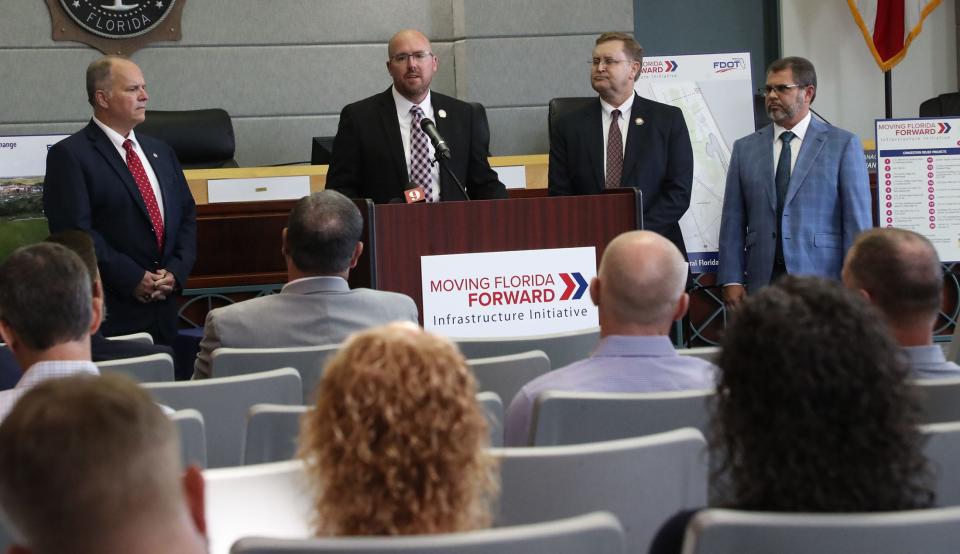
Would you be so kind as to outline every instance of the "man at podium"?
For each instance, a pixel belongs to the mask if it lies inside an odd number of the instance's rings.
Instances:
[[[389,41],[386,66],[395,84],[385,91],[347,106],[342,110],[325,186],[351,197],[370,198],[376,203],[403,202],[405,189],[418,187],[427,202],[466,200],[460,184],[466,189],[470,199],[506,198],[506,190],[489,164],[489,131],[482,108],[430,90],[431,80],[439,65],[428,38],[416,30],[402,30]],[[442,162],[447,165],[448,173],[435,163],[437,140],[442,140],[450,153],[449,159]],[[434,136],[430,137],[422,122],[427,120],[434,122]]]

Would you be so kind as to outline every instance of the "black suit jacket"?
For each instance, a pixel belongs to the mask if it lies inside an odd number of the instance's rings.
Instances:
[[[678,221],[689,207],[693,174],[693,154],[688,132],[681,109],[635,96],[628,122],[621,186],[635,187],[642,191],[644,219],[644,228],[661,234],[674,242],[685,256],[686,252]],[[605,158],[603,149],[602,110],[599,99],[585,107],[559,118],[555,135],[551,137],[548,186],[550,195],[575,195],[598,194],[604,189]]]
[[[161,141],[137,133],[136,138],[158,178],[164,205],[164,249],[159,251],[144,202],[125,161],[101,129],[92,120],[85,128],[53,146],[48,152],[43,197],[44,209],[51,233],[69,229],[78,229],[89,232],[94,241],[107,304],[107,318],[100,329],[107,335],[118,335],[144,331],[151,332],[159,343],[171,344],[176,334],[176,295],[169,295],[165,301],[142,304],[132,294],[146,272],[164,268],[173,273],[179,288],[185,284],[194,263],[196,254],[196,229],[194,201],[174,151]]]
[[[139,357],[163,353],[168,354],[173,357],[174,353],[171,347],[157,344],[150,344],[129,340],[111,340],[104,336],[99,331],[91,336],[91,358],[93,362],[107,361]]]
[[[325,187],[355,198],[370,198],[376,203],[384,203],[403,198],[404,187],[410,180],[405,159],[396,106],[390,88],[381,93],[346,106],[341,113]],[[485,117],[468,103],[431,91],[431,99],[438,131],[450,147],[452,157],[446,163],[466,188],[471,199],[507,198],[505,188],[489,165],[489,132]],[[446,172],[440,169],[440,200],[464,200],[463,194]],[[446,113],[446,118],[439,115],[440,109]]]

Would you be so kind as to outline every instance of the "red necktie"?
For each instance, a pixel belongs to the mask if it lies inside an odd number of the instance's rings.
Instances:
[[[611,121],[608,133],[605,188],[612,188],[620,187],[621,183],[621,177],[623,166],[623,146],[622,135],[618,121],[621,114],[619,110],[613,110],[611,114]]]
[[[150,218],[156,238],[158,248],[162,253],[163,247],[164,225],[159,209],[158,204],[151,185],[140,159],[134,150],[133,140],[128,139],[124,141],[123,146],[126,152],[126,163],[133,177],[142,196]]]

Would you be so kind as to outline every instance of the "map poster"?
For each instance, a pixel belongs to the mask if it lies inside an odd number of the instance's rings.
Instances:
[[[680,224],[693,273],[716,272],[718,264],[719,232],[727,170],[734,141],[754,132],[753,99],[749,53],[645,57],[635,89],[642,97],[678,107],[682,110],[690,135],[694,158],[694,174],[690,207],[681,219]]]
[[[876,140],[878,167],[878,221],[881,226],[904,228],[926,236],[935,246],[942,262],[960,261],[960,118],[945,118],[932,118],[876,120]]]

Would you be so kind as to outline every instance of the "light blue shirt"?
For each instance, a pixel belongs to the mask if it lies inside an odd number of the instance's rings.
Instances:
[[[943,351],[939,345],[933,345],[902,347],[902,351],[905,355],[913,377],[917,379],[960,378],[960,366],[952,362],[946,360]]]
[[[505,446],[524,446],[528,444],[533,404],[540,393],[549,390],[592,392],[660,392],[714,388],[716,367],[707,361],[678,354],[667,336],[608,336],[600,341],[591,357],[545,374],[525,385],[510,403],[505,420]]]

